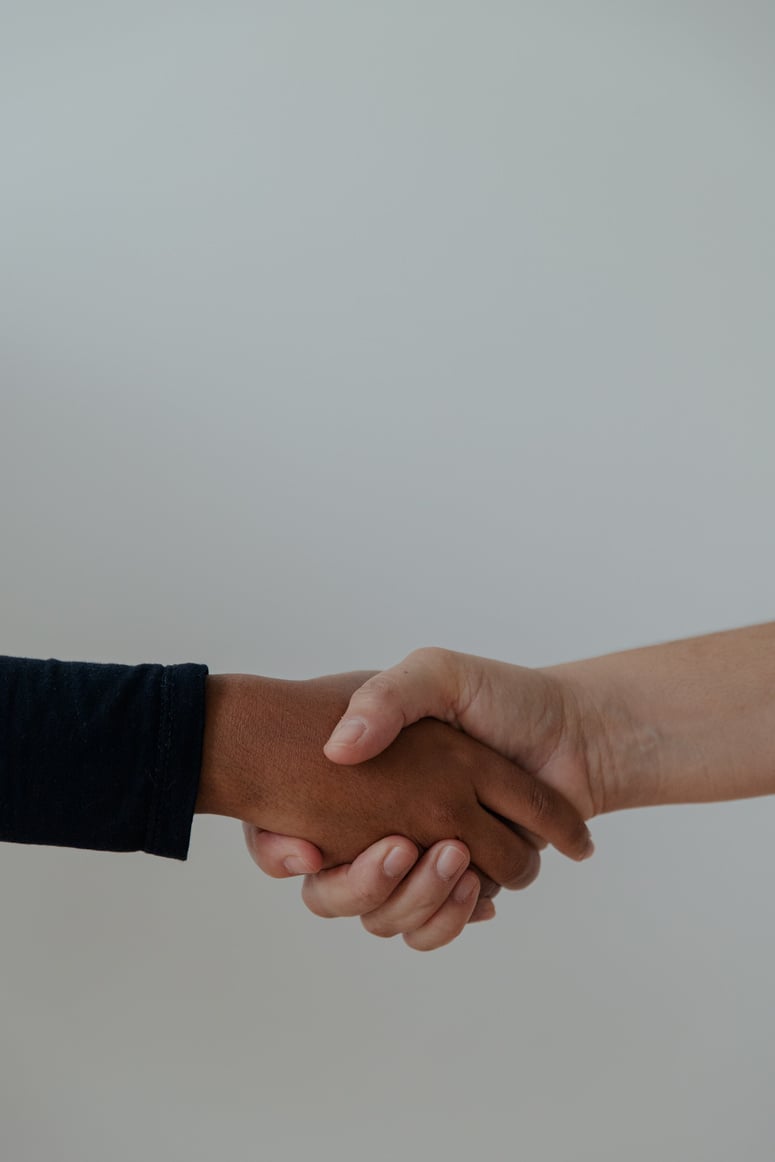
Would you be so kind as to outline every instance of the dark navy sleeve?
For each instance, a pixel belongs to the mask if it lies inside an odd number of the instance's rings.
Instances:
[[[149,665],[131,666],[0,657],[0,840],[113,851],[138,851],[180,859],[187,856],[201,767],[207,667],[202,665]]]

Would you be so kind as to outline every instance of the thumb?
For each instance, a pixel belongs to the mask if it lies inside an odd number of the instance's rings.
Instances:
[[[435,717],[447,722],[456,719],[460,685],[460,678],[456,654],[442,649],[428,648],[415,651],[400,663],[372,677],[352,695],[347,709],[324,747],[324,752],[331,761],[346,765],[352,765],[371,759],[386,749],[404,728],[425,717]]]
[[[321,852],[312,844],[304,840],[275,834],[247,822],[243,822],[243,827],[246,844],[249,852],[257,866],[266,874],[274,878],[285,878],[296,875],[315,874],[321,870],[323,859]]]

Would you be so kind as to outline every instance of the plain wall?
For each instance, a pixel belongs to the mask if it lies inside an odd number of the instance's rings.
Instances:
[[[548,663],[774,617],[775,233],[775,17],[770,3],[260,2],[0,2],[0,649],[7,654],[118,661],[206,661],[212,668],[294,676],[389,664],[417,645],[438,644],[528,664]],[[643,811],[594,821],[597,857],[579,868],[551,853],[531,890],[500,898],[498,919],[429,956],[366,935],[355,921],[320,922],[301,907],[297,884],[266,880],[248,860],[236,822],[195,820],[190,861],[6,846],[0,849],[0,1155],[4,1162],[202,1162],[218,1157],[337,1160],[529,1158],[534,1162],[773,1159],[775,801]]]

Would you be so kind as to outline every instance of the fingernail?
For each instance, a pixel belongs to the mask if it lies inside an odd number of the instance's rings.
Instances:
[[[367,724],[362,718],[351,718],[349,719],[343,719],[337,726],[330,739],[330,744],[335,745],[346,746],[354,744],[362,737],[366,730]]]
[[[587,845],[582,854],[581,859],[584,860],[588,859],[594,854],[595,850],[595,846],[591,837],[592,836],[588,837]]]
[[[299,857],[288,857],[283,862],[283,866],[288,873],[292,875],[301,875],[310,873],[312,869],[308,863]]]
[[[466,857],[460,850],[450,845],[443,848],[436,862],[436,869],[441,878],[445,880],[451,880],[462,868],[466,862]]]
[[[383,870],[390,878],[398,878],[407,872],[414,862],[414,855],[399,846],[395,846],[390,851],[383,862]]]
[[[453,892],[453,898],[455,902],[463,904],[470,901],[479,888],[479,882],[478,878],[474,873],[470,873],[463,876],[456,886]]]

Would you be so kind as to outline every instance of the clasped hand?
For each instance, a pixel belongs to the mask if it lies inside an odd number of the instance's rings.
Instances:
[[[538,875],[541,849],[549,842],[571,859],[586,859],[593,847],[580,809],[540,774],[560,742],[562,722],[548,685],[534,678],[532,717],[542,720],[541,735],[515,755],[501,754],[475,737],[475,699],[464,709],[459,692],[451,699],[440,678],[444,665],[457,656],[444,651],[417,651],[397,673],[351,673],[294,683],[238,674],[210,678],[202,789],[198,809],[242,818],[249,850],[260,867],[275,877],[308,872],[303,895],[310,909],[320,915],[360,914],[368,930],[384,936],[402,932],[413,947],[432,948],[455,937],[468,920],[492,914],[491,898],[501,885],[514,890],[528,886]]]
[[[593,851],[584,821],[602,813],[659,804],[707,802],[775,794],[775,626],[775,622],[535,669],[437,649],[416,651],[396,667],[376,675],[345,675],[309,683],[274,685],[269,767],[254,766],[255,703],[243,705],[242,808],[249,848],[258,864],[273,876],[305,872],[304,898],[310,910],[324,916],[359,914],[368,930],[385,937],[401,932],[412,947],[430,949],[452,940],[468,921],[493,915],[491,897],[500,885],[521,888],[536,878],[540,848],[548,841],[571,858],[583,859]],[[470,857],[479,874],[465,870]]]

